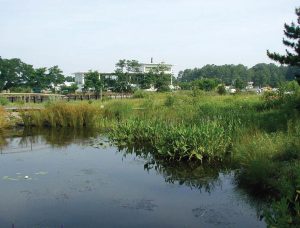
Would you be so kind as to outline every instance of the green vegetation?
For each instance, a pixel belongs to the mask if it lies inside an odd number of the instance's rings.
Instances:
[[[80,103],[74,103],[59,102],[55,103],[50,103],[43,109],[39,111],[24,111],[20,113],[23,120],[24,126],[34,126],[41,127],[45,126],[48,127],[69,127],[76,128],[89,127],[93,127],[95,123],[95,120],[97,116],[99,111],[92,105],[84,102]]]
[[[104,83],[100,74],[98,71],[89,71],[89,72],[85,74],[85,86],[84,84],[85,90],[91,89],[98,95],[102,92],[104,85]]]
[[[207,65],[201,68],[187,69],[179,72],[178,77],[179,85],[184,88],[189,85],[192,81],[206,78],[207,79],[217,79],[221,81],[227,85],[235,85],[236,80],[238,80],[238,88],[250,81],[254,81],[254,86],[270,86],[275,87],[279,86],[281,82],[294,80],[296,70],[297,72],[300,69],[294,66],[290,67],[282,66],[277,66],[274,64],[269,64],[261,63],[249,68],[241,64],[237,65],[224,65],[220,66],[212,65]]]
[[[181,87],[190,90],[173,93],[148,93],[138,90],[133,94],[133,99],[127,100],[112,100],[89,102],[65,102],[49,103],[40,111],[25,111],[20,114],[25,126],[43,126],[55,128],[74,128],[93,127],[108,131],[108,135],[115,144],[122,148],[128,148],[129,152],[136,151],[141,155],[151,154],[157,160],[156,165],[171,161],[175,164],[186,164],[191,163],[195,166],[209,165],[215,167],[220,165],[235,170],[236,184],[256,196],[263,197],[270,205],[264,212],[265,219],[270,227],[299,227],[300,222],[300,85],[294,81],[286,82],[291,80],[299,69],[299,47],[295,50],[297,55],[284,56],[268,53],[271,58],[282,63],[289,64],[291,67],[277,66],[273,64],[259,64],[249,69],[241,65],[236,66],[230,65],[222,66],[208,65],[200,69],[186,70],[180,73]],[[114,90],[120,92],[132,92],[130,82],[136,82],[144,88],[154,85],[160,91],[167,92],[170,75],[164,74],[164,66],[146,74],[138,74],[139,65],[137,61],[120,60],[116,65],[116,71],[117,79],[114,83]],[[233,84],[238,89],[242,89],[246,82],[252,80],[256,86],[270,85],[279,87],[278,91],[267,91],[260,95],[243,93],[227,96],[224,84]],[[87,74],[86,83],[86,89],[92,89],[98,93],[107,83],[98,72],[91,71]],[[285,26],[285,33],[289,39],[299,40],[299,26]],[[7,122],[4,109],[0,109],[0,129],[7,127]],[[34,75],[39,78],[46,73],[46,68],[36,69]],[[296,43],[284,40],[284,44],[290,47],[296,47]],[[55,69],[49,70],[48,74],[59,75],[59,70]],[[33,81],[37,87],[42,87],[42,83]],[[7,81],[3,88],[14,83]],[[296,13],[300,18],[300,9],[296,9]],[[1,104],[6,104],[6,100],[0,100]],[[15,59],[11,64],[19,63]],[[24,66],[24,71],[29,69]]]
[[[49,68],[35,68],[31,65],[27,64],[16,58],[10,59],[4,59],[0,57],[0,91],[5,90],[10,90],[18,92],[22,92],[30,90],[29,93],[32,90],[36,92],[39,92],[44,89],[53,89],[59,84],[63,83],[65,80],[64,76],[58,66],[54,66]]]
[[[221,95],[214,91],[205,92],[196,88],[191,91],[182,91],[174,93],[146,93],[138,90],[133,99],[84,102],[50,102],[40,111],[23,112],[21,115],[26,126],[45,126],[55,128],[69,127],[79,129],[83,127],[94,127],[106,130],[114,143],[121,147],[132,148],[136,151],[145,151],[161,162],[167,161],[208,165],[215,167],[221,165],[235,169],[237,184],[252,193],[265,197],[270,202],[274,199],[273,207],[265,212],[268,223],[276,225],[278,221],[283,222],[282,217],[287,218],[286,223],[291,225],[298,224],[297,216],[299,203],[298,195],[300,188],[300,174],[297,170],[300,166],[300,158],[299,154],[300,146],[300,120],[299,116],[300,88],[296,82],[284,83],[277,92],[267,92],[262,95],[249,94]],[[284,208],[289,208],[284,215],[278,216],[279,210],[283,213]]]
[[[0,97],[0,106],[4,106],[9,104],[9,102],[6,98],[2,97]]]

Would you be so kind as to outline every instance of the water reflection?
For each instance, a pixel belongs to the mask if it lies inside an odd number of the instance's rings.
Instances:
[[[182,227],[188,224],[192,227],[213,227],[217,226],[226,227],[237,227],[245,223],[250,227],[258,227],[262,224],[257,221],[255,213],[260,211],[260,205],[239,189],[235,188],[233,183],[234,173],[225,166],[210,167],[198,163],[186,162],[171,162],[154,157],[147,148],[137,148],[133,147],[125,148],[112,146],[109,140],[94,130],[54,129],[19,129],[14,131],[2,133],[4,153],[9,153],[14,150],[22,153],[16,156],[2,156],[0,160],[3,176],[2,181],[6,191],[2,191],[8,196],[2,199],[2,206],[6,203],[5,198],[12,199],[11,193],[11,185],[15,184],[14,193],[27,202],[36,212],[55,201],[55,209],[46,209],[49,218],[56,218],[63,214],[62,210],[68,210],[72,214],[83,214],[82,210],[90,208],[89,215],[95,216],[94,222],[99,222],[99,227],[118,221],[120,216],[129,223],[126,218],[131,216],[130,222],[140,218],[140,224],[148,224],[149,228],[167,221],[164,217],[172,217],[164,227]],[[114,217],[105,224],[101,224],[98,220],[98,211],[109,211],[109,215]],[[20,207],[20,203],[16,200],[6,217],[10,218],[16,208]],[[79,220],[62,216],[58,221],[71,221],[78,222]],[[22,173],[22,178],[18,181],[13,182],[11,178],[16,178],[17,172]],[[45,151],[37,155],[33,153],[23,153],[26,151]],[[24,179],[24,174],[34,178],[32,180]],[[28,220],[24,219],[24,224],[28,224]],[[44,146],[47,150],[41,150]],[[5,213],[3,207],[1,213]]]
[[[185,185],[191,188],[195,188],[199,190],[205,190],[206,192],[210,192],[217,186],[221,186],[220,173],[224,174],[231,172],[224,166],[219,165],[214,167],[202,164],[198,162],[189,162],[171,161],[165,160],[155,157],[151,154],[149,149],[138,147],[140,148],[133,147],[119,147],[119,152],[123,154],[125,157],[130,154],[141,158],[145,161],[144,166],[144,170],[148,171],[155,170],[158,174],[162,175],[167,183],[182,185]]]
[[[98,133],[95,129],[82,129],[60,128],[20,128],[18,129],[9,130],[4,132],[0,132],[0,148],[4,149],[8,144],[8,143],[16,138],[20,138],[16,146],[23,146],[21,147],[31,146],[34,144],[40,144],[42,143],[50,145],[54,147],[65,147],[73,143],[84,144],[86,140],[92,137],[96,137]]]
[[[256,211],[256,216],[261,220],[263,219],[262,214],[266,203],[260,199],[248,194],[246,191],[237,187],[234,178],[234,172],[230,164],[218,165],[213,166],[196,162],[170,161],[161,159],[153,155],[148,148],[129,146],[131,147],[125,147],[119,146],[118,149],[121,154],[122,152],[124,157],[130,155],[134,155],[144,160],[144,170],[148,171],[153,170],[158,174],[164,177],[165,182],[178,185],[184,185],[190,187],[191,189],[195,189],[209,193],[213,192],[217,188],[221,188],[224,184],[224,176],[230,177],[230,183],[228,184],[235,186],[234,190],[237,197],[241,202],[247,202],[248,205]],[[199,208],[192,210],[196,217],[202,216],[208,211],[201,209],[199,213]]]
[[[165,182],[173,184],[184,185],[193,189],[204,190],[207,192],[211,192],[216,186],[221,186],[220,173],[224,174],[230,172],[226,167],[218,166],[212,167],[195,162],[179,162],[163,160],[153,156],[149,149],[140,147],[139,148],[133,147],[118,147],[118,152],[125,156],[132,155],[140,159],[143,163],[144,170],[148,172],[154,169],[156,173],[164,177]],[[105,137],[99,136],[99,132],[93,129],[77,129],[59,128],[55,129],[39,128],[26,128],[24,129],[17,129],[0,134],[0,142],[2,142],[2,150],[8,144],[14,144],[14,147],[18,148],[18,152],[26,152],[21,150],[21,148],[30,148],[31,152],[34,149],[50,146],[59,148],[62,147],[66,147],[71,144],[88,145],[97,148],[105,148],[111,146],[109,140]]]

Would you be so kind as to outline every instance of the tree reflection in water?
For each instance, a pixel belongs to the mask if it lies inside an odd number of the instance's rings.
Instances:
[[[87,140],[98,135],[97,131],[93,129],[84,129],[62,128],[21,128],[19,129],[8,130],[4,132],[0,132],[0,148],[3,149],[7,146],[10,141],[11,143],[14,139],[18,138],[17,145],[21,147],[29,147],[35,144],[44,145],[42,144],[50,145],[53,147],[66,147],[73,143],[85,145]]]
[[[234,181],[234,175],[230,163],[221,166],[216,164],[213,166],[191,161],[176,161],[165,160],[153,155],[150,149],[140,146],[132,145],[134,146],[120,146],[116,149],[125,157],[129,155],[139,159],[143,162],[143,167],[146,172],[154,171],[163,177],[166,183],[188,186],[190,188],[211,193],[216,187],[220,187],[224,179],[224,175],[233,175],[232,181]],[[47,128],[31,128],[27,129],[16,129],[0,133],[0,146],[1,152],[11,141],[16,146],[22,148],[34,145],[34,149],[38,146],[50,146],[59,148],[68,146],[72,144],[87,146],[91,146],[97,148],[104,148],[111,147],[112,144],[105,135],[102,135],[97,131],[93,129]],[[259,216],[262,210],[262,201],[249,196],[245,191],[236,187],[235,191],[239,198],[244,201],[248,201],[248,204],[255,208]]]
[[[158,174],[162,175],[167,183],[177,184],[181,185],[185,185],[191,188],[195,188],[200,190],[204,190],[207,192],[211,192],[216,186],[220,186],[221,184],[220,174],[225,174],[231,172],[225,165],[221,166],[220,165],[210,166],[198,162],[188,161],[174,161],[164,160],[154,156],[148,148],[136,147],[132,146],[126,147],[119,146],[118,149],[125,157],[130,154],[130,155],[134,155],[144,160],[145,161],[144,168],[145,171],[155,170]]]

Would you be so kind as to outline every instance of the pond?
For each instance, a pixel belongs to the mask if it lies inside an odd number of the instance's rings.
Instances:
[[[92,131],[82,131],[76,132],[60,130],[38,130],[37,132],[20,130],[8,133],[0,138],[1,146],[0,162],[1,184],[0,213],[0,227],[138,227],[266,227],[264,221],[260,221],[258,214],[259,208],[259,203],[249,197],[234,185],[234,173],[225,169],[212,169],[197,165],[189,164],[172,164],[156,161],[151,156],[128,150],[121,150],[111,144],[107,138]]]

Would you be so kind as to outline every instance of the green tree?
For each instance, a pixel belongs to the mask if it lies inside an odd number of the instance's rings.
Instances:
[[[126,69],[128,73],[139,73],[140,71],[140,63],[136,60],[126,60]]]
[[[21,60],[16,58],[12,59],[2,59],[0,56],[0,90],[7,89],[9,89],[13,87],[21,87],[26,86],[28,79],[33,73],[33,68],[32,66],[22,62]]]
[[[68,82],[75,82],[75,78],[72,76],[65,76],[65,81]]]
[[[136,60],[131,60],[121,59],[115,64],[116,68],[115,72],[117,76],[117,78],[115,86],[115,91],[120,92],[131,92],[132,90],[131,86],[130,85],[132,81],[133,78],[136,78],[136,73],[137,75],[140,71],[140,65],[138,61]]]
[[[266,64],[262,63],[256,65],[249,69],[245,66],[241,64],[237,65],[223,65],[219,66],[213,65],[207,65],[201,68],[188,69],[179,72],[178,77],[179,82],[188,82],[192,81],[206,78],[213,79],[219,79],[223,83],[227,85],[231,85],[238,77],[245,83],[250,81],[254,81],[254,85],[259,86],[271,85],[272,86],[277,86],[283,81],[287,80],[291,80],[291,76],[290,76],[295,69],[290,69],[290,67],[282,66],[277,66],[274,64]]]
[[[293,51],[286,50],[286,54],[282,55],[277,53],[271,53],[268,49],[267,51],[267,55],[272,59],[282,64],[284,64],[297,67],[298,69],[296,74],[295,75],[296,79],[300,86],[300,71],[299,73],[300,65],[300,13],[300,7],[296,8],[295,12],[298,17],[297,24],[297,26],[294,22],[289,25],[285,23],[284,28],[284,35],[287,37],[283,39],[283,44],[289,48],[291,48]]]
[[[67,86],[65,85],[61,86],[61,91],[64,95],[65,94],[75,93],[78,88],[78,85],[74,83],[75,84],[69,85],[71,86]]]
[[[85,74],[85,82],[84,86],[85,90],[89,90],[90,89],[94,90],[94,91],[97,95],[101,94],[103,89],[104,85],[103,81],[102,81],[100,73],[97,71],[89,71],[89,72]]]
[[[201,90],[207,91],[211,91],[217,87],[220,82],[220,80],[216,79],[212,79],[206,78],[204,79],[196,80],[193,82],[192,83],[193,87],[195,87]]]
[[[224,84],[220,84],[219,86],[218,84],[217,90],[218,94],[222,95],[226,94],[226,90]]]
[[[63,72],[58,66],[54,66],[50,68],[49,67],[46,77],[48,87],[52,88],[56,86],[65,82],[65,75],[64,77]]]
[[[162,71],[161,73],[156,75],[156,79],[154,85],[158,92],[166,92],[170,91],[169,84],[170,86],[170,75],[166,74],[165,75]]]
[[[43,67],[44,68],[40,68],[34,69],[34,71],[32,75],[31,74],[28,81],[28,85],[32,88],[34,92],[42,92],[40,91],[48,87],[49,85],[47,78],[47,68]]]
[[[239,90],[243,89],[244,87],[245,89],[245,83],[242,79],[238,77],[235,81],[234,83],[234,87]]]
[[[158,92],[165,92],[170,91],[170,87],[169,86],[171,83],[172,78],[171,80],[172,75],[167,73],[166,72],[170,70],[168,65],[167,65],[163,63],[159,63],[157,67],[153,69],[152,73],[154,74],[154,85]]]

